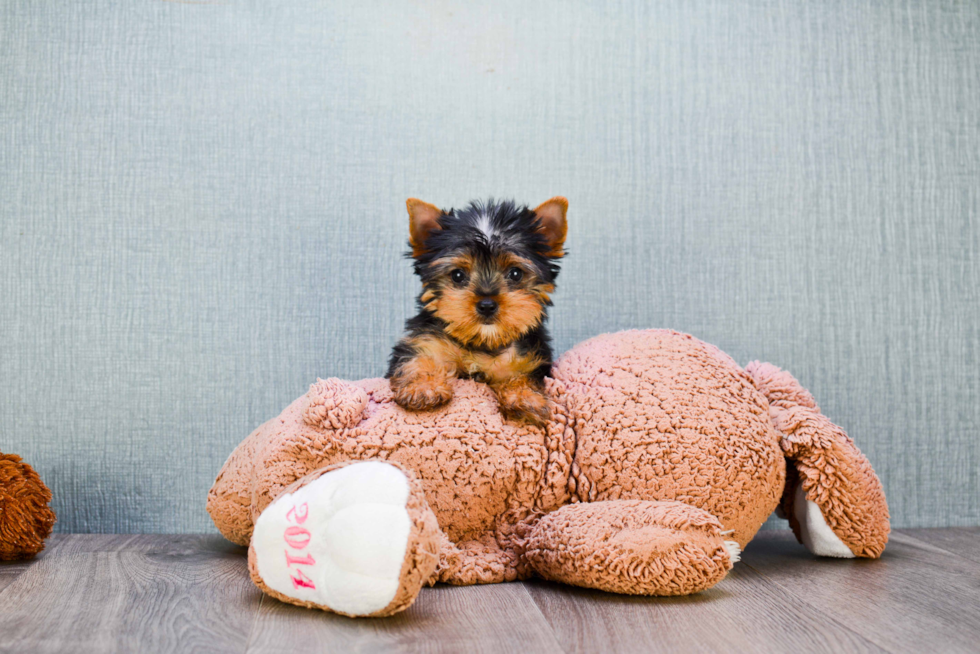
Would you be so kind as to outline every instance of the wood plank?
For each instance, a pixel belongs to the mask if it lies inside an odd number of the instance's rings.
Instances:
[[[766,581],[756,572],[737,563],[727,578],[714,587],[696,595],[677,597],[641,597],[618,595],[541,581],[528,582],[529,591],[548,621],[566,652],[781,652],[794,651],[877,652],[881,649]]]
[[[898,533],[909,536],[928,543],[978,563],[980,563],[980,527],[957,527],[959,528],[923,529],[902,529]]]
[[[46,543],[46,548],[33,559],[25,561],[0,562],[0,592],[9,585],[24,571],[32,565],[56,551],[60,554],[131,551],[154,552],[161,554],[198,553],[205,551],[220,553],[238,553],[244,557],[246,549],[237,546],[217,535],[85,534],[53,534]]]
[[[328,651],[538,652],[633,651],[974,651],[980,635],[980,564],[974,560],[980,528],[896,531],[881,561],[845,561],[814,558],[786,532],[761,532],[732,573],[716,587],[698,595],[678,598],[640,598],[614,595],[539,581],[463,588],[444,586],[423,590],[417,603],[405,613],[387,619],[357,620],[287,605],[260,594],[247,577],[244,549],[213,535],[53,535],[46,550],[34,561],[0,564],[0,651],[56,652],[149,651],[267,652]]]
[[[53,536],[45,544],[45,548],[32,559],[27,560],[9,561],[0,561],[0,594],[8,586],[12,584],[20,575],[30,567],[36,564],[42,559],[51,555],[51,552],[58,546],[56,541]]]
[[[22,573],[39,560],[39,557],[29,561],[8,561],[0,562],[0,594],[2,594],[5,588],[13,583]]]
[[[0,631],[4,650],[37,652],[243,652],[262,596],[248,578],[242,547],[221,553],[197,547],[195,539],[147,537],[121,551],[99,551],[99,547],[113,546],[113,539],[67,539],[23,573],[0,594]]]
[[[443,585],[423,589],[414,605],[404,612],[387,618],[371,619],[355,619],[286,604],[264,596],[248,650],[249,654],[312,652],[487,652],[562,652],[551,630],[521,583],[458,587]]]
[[[788,531],[762,532],[743,552],[743,562],[792,595],[801,598],[816,610],[880,646],[891,651],[975,652],[980,641],[980,567],[973,562],[912,538],[896,534],[879,560],[845,560],[816,557],[799,545]]]

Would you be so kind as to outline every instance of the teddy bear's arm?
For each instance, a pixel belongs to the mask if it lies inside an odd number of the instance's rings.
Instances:
[[[737,543],[727,540],[718,519],[705,511],[680,502],[670,501],[615,500],[568,505],[542,518],[533,530],[528,544],[527,559],[537,573],[551,580],[618,593],[646,595],[679,595],[693,593],[711,587],[727,574],[740,553]]]
[[[792,375],[768,363],[752,362],[745,369],[770,402],[770,416],[774,425],[782,434],[781,444],[788,461],[787,481],[780,508],[789,520],[797,539],[815,554],[824,556],[878,558],[885,548],[890,530],[889,515],[883,488],[869,462],[843,430],[823,415],[812,396]]]

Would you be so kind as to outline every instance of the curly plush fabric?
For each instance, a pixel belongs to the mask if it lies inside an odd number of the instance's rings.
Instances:
[[[351,426],[359,421],[368,399],[366,394],[362,389],[335,379],[319,380],[311,386],[307,396],[309,401],[304,418],[310,426],[330,429],[340,429]]]
[[[650,595],[680,595],[689,593],[692,587],[707,588],[718,582],[732,568],[731,551],[725,543],[719,521],[707,512],[679,502],[647,502],[639,500],[628,500],[620,502],[598,502],[568,505],[542,518],[535,528],[530,539],[527,555],[537,573],[551,580],[625,594]]]
[[[667,331],[652,330],[623,332],[596,337],[576,346],[557,362],[551,375],[563,385],[563,402],[576,417],[576,446],[569,492],[579,501],[630,499],[679,500],[710,512],[734,533],[733,539],[744,547],[777,505],[784,481],[785,465],[778,434],[771,421],[765,396],[754,385],[751,378],[721,351],[690,336]]]
[[[31,558],[44,549],[44,541],[50,534],[56,519],[55,515],[48,505],[52,498],[51,492],[30,465],[24,463],[20,456],[0,453],[0,560],[11,560]]]
[[[470,380],[454,380],[454,400],[437,411],[409,413],[394,403],[387,380],[320,380],[276,418],[259,427],[230,455],[209,494],[208,509],[218,529],[229,539],[247,546],[257,519],[278,496],[309,474],[350,462],[386,461],[412,473],[422,491],[419,497],[439,525],[432,542],[439,559],[426,583],[470,584],[509,581],[535,575],[615,592],[660,595],[696,592],[717,583],[783,497],[788,481],[802,483],[807,499],[818,503],[830,528],[857,556],[878,557],[888,536],[888,518],[880,483],[866,460],[842,431],[822,416],[809,394],[785,373],[759,363],[745,371],[721,351],[690,336],[662,329],[605,334],[580,344],[558,359],[545,386],[552,401],[550,420],[543,429],[504,420],[488,387]]]
[[[888,540],[890,519],[883,490],[869,463],[846,433],[823,415],[812,396],[788,373],[770,364],[755,361],[746,366],[746,370],[770,400],[770,413],[774,426],[784,434],[780,444],[786,455],[795,465],[795,473],[787,485],[782,507],[798,540],[802,542],[800,524],[796,518],[793,499],[797,485],[801,483],[807,499],[818,505],[824,518],[833,531],[856,556],[874,558],[880,556]]]

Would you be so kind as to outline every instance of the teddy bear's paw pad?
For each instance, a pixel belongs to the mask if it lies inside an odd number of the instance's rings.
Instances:
[[[267,587],[296,601],[355,616],[376,613],[389,605],[398,591],[412,524],[406,505],[410,491],[408,479],[397,467],[381,462],[365,462],[349,465],[323,475],[292,493],[283,495],[265,509],[257,520],[252,538],[257,574]]]
[[[827,523],[818,504],[808,499],[802,485],[798,485],[794,497],[793,511],[799,523],[800,529],[800,538],[809,551],[819,556],[842,558],[855,558],[855,554],[851,550],[834,532]]]

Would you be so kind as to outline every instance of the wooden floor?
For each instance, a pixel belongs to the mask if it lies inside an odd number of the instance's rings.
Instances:
[[[761,532],[729,576],[716,587],[698,595],[679,598],[639,598],[619,596],[538,581],[463,588],[442,586],[423,590],[414,607],[389,619],[356,620],[286,605],[259,593],[247,576],[244,551],[216,536],[54,536],[44,554],[31,563],[0,564],[0,652],[280,652],[284,653],[378,651],[485,652],[734,652],[882,651],[899,652],[980,652],[980,527],[937,530],[905,530],[894,534],[881,561],[844,561],[813,558],[785,532]]]

